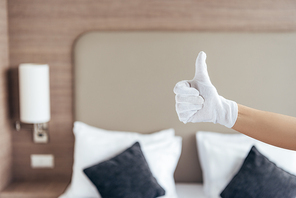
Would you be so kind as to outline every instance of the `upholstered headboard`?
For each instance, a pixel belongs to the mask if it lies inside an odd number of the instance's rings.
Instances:
[[[264,110],[296,116],[296,94],[295,90],[296,80],[296,33],[227,33],[168,32],[90,32],[81,36],[76,43],[74,51],[75,107],[75,119],[100,128],[144,133],[148,133],[167,128],[175,128],[176,134],[183,137],[183,151],[175,174],[176,182],[202,182],[202,175],[198,158],[194,134],[200,130],[214,131],[226,133],[233,133],[234,131],[221,126],[208,123],[190,124],[185,125],[179,121],[175,109],[175,102],[173,90],[174,84],[181,80],[190,79],[194,76],[194,65],[197,54],[202,50],[206,52],[208,68],[211,79],[220,94],[239,103]]]

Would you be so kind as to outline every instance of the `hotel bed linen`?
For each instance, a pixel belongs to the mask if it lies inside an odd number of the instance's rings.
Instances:
[[[179,198],[206,198],[206,197],[203,190],[203,185],[199,183],[177,183],[176,186],[177,193]]]

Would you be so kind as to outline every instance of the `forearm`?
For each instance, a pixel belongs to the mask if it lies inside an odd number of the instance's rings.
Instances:
[[[238,117],[235,124],[232,128],[237,131],[259,140],[265,142],[269,144],[288,149],[296,150],[296,118],[284,115],[263,111],[258,110],[254,109],[238,104]]]

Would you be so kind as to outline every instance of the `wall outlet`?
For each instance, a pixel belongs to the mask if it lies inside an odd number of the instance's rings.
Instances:
[[[31,157],[31,167],[34,168],[54,168],[54,156],[51,154],[32,154]]]

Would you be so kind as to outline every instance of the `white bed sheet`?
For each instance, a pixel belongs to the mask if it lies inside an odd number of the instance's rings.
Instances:
[[[206,198],[206,197],[203,190],[203,185],[199,183],[177,183],[176,186],[176,190],[179,198]]]

